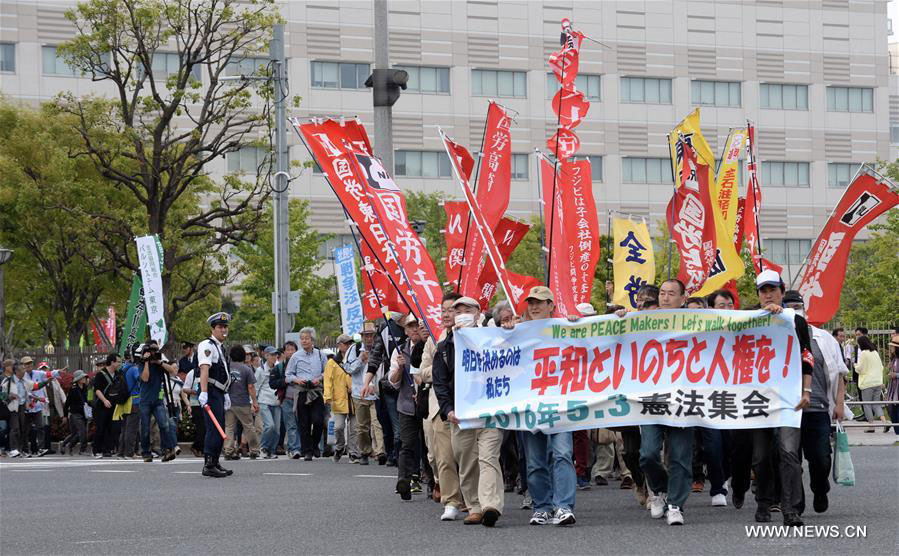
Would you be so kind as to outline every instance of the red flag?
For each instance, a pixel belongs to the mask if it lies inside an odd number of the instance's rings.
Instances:
[[[551,136],[547,141],[547,148],[560,160],[567,159],[578,151],[580,146],[580,142],[579,137],[571,130],[559,126],[556,133]]]
[[[569,220],[576,217],[568,212],[564,192],[566,188],[561,184],[564,180],[560,164],[558,170],[546,157],[540,156],[542,194],[544,201],[544,211],[548,253],[549,276],[547,285],[553,293],[558,314],[563,315],[577,315],[576,308],[577,302],[575,297],[576,283],[576,273],[572,273],[571,246],[568,240],[567,225]]]
[[[513,272],[509,272],[510,285],[513,297],[519,300],[514,304],[516,309],[516,313],[520,315],[524,314],[527,310],[527,304],[526,295],[534,286],[543,285],[541,281],[533,277],[519,274]]]
[[[554,112],[558,118],[559,125],[568,129],[572,129],[578,125],[586,116],[590,106],[584,94],[571,85],[561,87],[552,100],[552,107]]]
[[[708,181],[709,172],[706,165],[698,160],[695,152],[689,142],[681,140],[678,145],[683,151],[683,167],[680,183],[670,201],[666,213],[670,232],[677,245],[680,256],[680,265],[678,277],[685,285],[690,294],[701,289],[708,276],[716,257],[715,234],[712,199]]]
[[[578,72],[579,60],[579,49],[584,39],[584,35],[577,31],[572,31],[568,18],[562,20],[562,24],[563,30],[561,43],[562,49],[551,54],[549,58],[549,63],[552,70],[556,77],[562,85],[571,84],[574,82]]]
[[[109,339],[111,345],[115,346],[116,342],[116,314],[115,310],[113,306],[109,306],[107,312],[107,319],[104,321],[106,337]]]
[[[498,246],[503,262],[507,262],[509,257],[515,248],[525,236],[530,228],[530,225],[507,218],[503,218],[494,231],[494,238]],[[486,265],[482,271],[478,280],[479,301],[482,309],[486,310],[498,287],[496,272],[491,265]]]
[[[812,248],[809,255],[799,289],[805,300],[807,320],[812,324],[819,325],[830,320],[838,310],[840,297],[852,241],[856,234],[877,217],[893,207],[899,205],[899,192],[868,171],[855,178],[846,190]]]
[[[409,224],[404,196],[378,160],[371,156],[364,128],[357,122],[340,123],[330,120],[319,123],[300,124],[295,118],[294,123],[319,165],[325,172],[333,189],[347,212],[358,227],[363,238],[372,248],[380,266],[386,269],[396,286],[400,288],[417,316],[428,321],[433,330],[440,327],[442,292],[432,260],[418,237]]]
[[[459,278],[464,256],[465,230],[468,222],[469,210],[465,201],[445,201],[444,208],[447,218],[444,233],[447,254],[445,264],[447,278],[450,284],[455,285]]]
[[[511,180],[511,141],[510,130],[511,120],[500,105],[491,102],[488,109],[483,155],[479,170],[476,196],[477,202],[483,212],[490,234],[495,229],[506,210],[509,204]],[[471,230],[464,250],[467,267],[463,273],[459,292],[463,295],[478,298],[478,288],[477,281],[487,262],[483,259],[485,248],[480,235]],[[451,153],[468,152],[464,147],[451,141],[447,145]],[[464,162],[464,156],[457,154],[460,160]],[[464,164],[460,169],[464,172]]]
[[[361,243],[362,257],[362,278],[364,291],[362,301],[365,319],[374,320],[383,316],[382,307],[390,311],[406,313],[409,309],[398,294],[397,290],[392,286],[388,277],[382,268],[378,268],[376,260],[367,244]]]
[[[512,303],[516,304],[521,300],[513,296],[506,266],[493,235],[493,230],[486,217],[483,213],[475,196],[464,177],[460,166],[456,158],[451,158],[452,164],[466,200],[468,204],[475,230],[486,248],[488,258],[496,271],[504,290]],[[452,141],[440,129],[440,134],[449,153],[452,146]],[[477,283],[475,279],[475,288]]]
[[[102,337],[96,325],[96,321],[94,318],[90,318],[90,324],[91,330],[95,345],[98,348],[103,348],[104,344]]]

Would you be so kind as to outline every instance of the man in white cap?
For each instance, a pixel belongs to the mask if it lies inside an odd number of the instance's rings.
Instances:
[[[531,525],[542,525],[550,523],[560,526],[573,525],[576,521],[573,511],[577,486],[577,476],[573,461],[573,433],[565,432],[547,434],[538,431],[524,433],[524,446],[527,464],[527,476],[528,490],[533,501],[534,512],[530,520]],[[531,321],[552,318],[555,311],[554,296],[551,290],[545,286],[534,286],[527,295],[528,315]],[[553,455],[551,465],[547,455],[550,450]]]
[[[752,429],[752,442],[753,446],[752,465],[755,472],[757,485],[756,496],[757,506],[755,521],[762,523],[771,521],[770,508],[775,502],[775,474],[780,471],[781,497],[780,503],[784,526],[803,526],[799,515],[802,492],[802,470],[799,450],[800,446],[801,432],[800,428],[780,427],[779,428]],[[811,386],[814,365],[814,357],[811,351],[811,345],[809,325],[803,317],[797,314],[793,319],[802,360],[802,390],[800,403],[794,408],[798,411],[810,406]],[[761,308],[775,314],[782,312],[785,287],[780,275],[774,270],[766,269],[757,276],[756,284]],[[779,451],[779,468],[775,469],[772,446]]]
[[[449,331],[444,340],[438,343],[433,365],[433,380],[442,418],[452,423],[452,447],[458,463],[461,488],[464,501],[469,507],[469,516],[464,520],[464,524],[482,524],[488,527],[493,527],[501,515],[504,505],[504,483],[499,458],[503,435],[501,429],[461,429],[454,410],[454,388],[455,352],[453,331]],[[471,297],[460,297],[452,304],[455,311],[455,330],[467,327],[476,327],[481,318],[479,302]]]
[[[204,464],[202,475],[219,478],[231,475],[232,471],[226,470],[218,464],[223,445],[223,440],[218,429],[224,421],[225,411],[230,408],[230,400],[227,393],[231,380],[227,359],[224,354],[223,342],[227,337],[231,315],[222,311],[210,316],[207,321],[211,328],[211,336],[198,345],[198,364],[200,371],[200,393],[197,400],[201,408],[211,410],[214,420],[207,412],[205,416],[206,434],[204,445]]]

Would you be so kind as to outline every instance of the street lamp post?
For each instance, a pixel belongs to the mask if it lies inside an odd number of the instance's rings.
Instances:
[[[4,277],[4,270],[3,265],[11,259],[13,254],[12,250],[0,246],[0,352],[5,352],[6,344],[5,313]]]

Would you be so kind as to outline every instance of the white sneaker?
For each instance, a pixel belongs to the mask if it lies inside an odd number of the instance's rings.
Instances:
[[[653,493],[649,499],[650,511],[652,519],[658,519],[664,516],[667,503],[667,493],[662,493],[657,495]]]
[[[667,505],[667,521],[668,525],[683,525],[684,521],[682,512],[680,508],[672,505]]]
[[[718,494],[713,496],[710,504],[714,507],[727,507],[727,502],[725,494]]]
[[[459,511],[455,506],[447,505],[444,510],[443,514],[441,516],[441,521],[452,521],[456,520],[459,515]]]
[[[8,453],[8,456],[11,458],[16,458],[20,456],[22,454],[16,448]]]
[[[553,519],[553,524],[557,526],[564,526],[573,525],[576,521],[575,517],[571,510],[566,508],[558,508],[555,512]]]

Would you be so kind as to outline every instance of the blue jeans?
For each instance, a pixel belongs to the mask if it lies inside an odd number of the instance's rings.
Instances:
[[[300,451],[300,441],[298,432],[297,417],[295,412],[293,399],[289,398],[284,398],[281,408],[282,412],[281,415],[284,426],[286,430],[286,441],[288,453]]]
[[[526,432],[524,436],[524,446],[527,463],[527,481],[528,491],[533,501],[534,510],[552,512],[554,508],[562,508],[573,510],[577,483],[575,468],[573,462],[573,436],[571,432],[556,433],[547,435],[541,432],[532,433]]]
[[[724,438],[723,431],[719,429],[703,428],[699,429],[702,440],[702,451],[708,471],[709,479],[711,484],[710,497],[719,494],[727,495],[727,491],[724,487],[724,483],[729,476],[728,461],[725,457]]]
[[[176,435],[174,423],[170,419],[165,404],[162,400],[153,400],[148,402],[141,400],[139,405],[140,413],[141,450],[143,456],[150,455],[150,422],[151,416],[155,416],[160,432],[160,441],[162,450],[167,450],[174,449],[176,442],[175,434]]]
[[[280,428],[282,417],[282,408],[278,405],[259,404],[260,411],[259,412],[263,422],[263,431],[261,441],[261,448],[270,454],[274,455],[277,447],[277,442],[280,432]]]
[[[6,420],[0,420],[0,448],[7,450],[10,448],[8,440],[8,428]]]
[[[641,429],[640,466],[644,473],[648,487],[654,493],[667,493],[668,504],[682,508],[691,492],[693,441],[693,427],[682,428],[663,425],[642,425]],[[668,440],[668,470],[662,465],[661,456],[662,442],[666,435]]]
[[[399,413],[397,407],[398,399],[398,395],[388,393],[382,396],[381,400],[388,414],[393,434],[393,451],[388,452],[388,456],[397,458],[401,448],[401,430]]]

